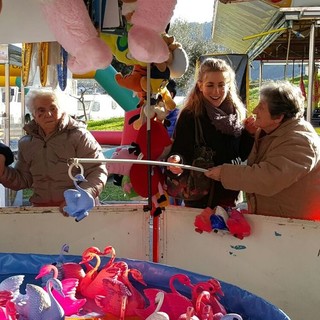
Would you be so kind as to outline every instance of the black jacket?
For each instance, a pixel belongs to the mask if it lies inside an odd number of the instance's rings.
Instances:
[[[232,163],[232,160],[240,157],[242,161],[246,160],[252,148],[254,138],[244,129],[240,137],[236,137],[232,135],[227,135],[217,130],[211,122],[207,114],[206,113],[200,117],[200,120],[204,139],[207,145],[212,148],[215,154],[213,160],[215,166],[225,163]],[[195,135],[195,126],[194,113],[188,109],[183,109],[178,119],[174,135],[174,140],[170,154],[177,154],[182,156],[183,162],[185,164],[191,165],[194,159]],[[224,189],[220,182],[214,181],[214,191],[212,200],[208,204],[208,196],[196,201],[185,201],[186,206],[201,208],[209,206],[213,208],[218,205],[225,206],[234,206],[238,197],[239,192]],[[188,170],[184,170],[183,174],[189,174]]]

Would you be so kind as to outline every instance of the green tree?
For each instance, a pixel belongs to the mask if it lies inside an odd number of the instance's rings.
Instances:
[[[176,41],[180,43],[187,54],[189,61],[189,65],[188,69],[182,77],[178,79],[176,79],[177,85],[179,89],[178,94],[185,95],[194,82],[195,76],[196,64],[198,60],[201,55],[218,53],[227,52],[223,47],[216,44],[212,41],[211,37],[212,23],[191,23],[184,20],[176,19],[171,25],[168,34],[173,35]]]

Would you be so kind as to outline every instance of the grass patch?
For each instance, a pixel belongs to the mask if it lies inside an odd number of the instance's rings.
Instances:
[[[109,179],[104,189],[101,193],[99,198],[101,202],[116,201],[126,201],[130,200],[124,193],[124,192],[120,186],[118,186],[114,185],[112,179]],[[30,189],[24,189],[23,192],[23,201],[24,205],[30,205],[29,200],[32,194],[32,190]]]
[[[112,118],[104,120],[89,120],[87,124],[87,129],[89,130],[102,131],[108,130],[112,131],[122,131],[124,126],[124,117],[119,117],[117,118]]]
[[[114,185],[112,181],[112,179],[109,179],[106,185],[99,198],[102,203],[104,202],[113,201],[126,201],[130,200],[124,193],[122,187]]]

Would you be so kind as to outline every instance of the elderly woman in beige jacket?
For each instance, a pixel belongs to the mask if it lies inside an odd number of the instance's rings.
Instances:
[[[32,114],[34,119],[25,126],[26,135],[19,140],[18,149],[18,157],[14,167],[6,166],[0,176],[0,182],[6,187],[16,190],[30,188],[34,191],[29,201],[35,206],[58,206],[64,215],[63,209],[65,205],[64,193],[66,189],[74,188],[73,180],[68,176],[68,158],[83,158],[104,159],[101,147],[83,123],[76,121],[64,112],[60,98],[54,91],[46,89],[39,90],[30,90],[26,97],[26,104]],[[104,163],[84,164],[84,175],[87,181],[81,182],[81,187],[91,194],[94,198],[98,198],[107,181],[107,171]]]
[[[242,190],[246,192],[249,212],[256,214],[314,220],[320,220],[320,140],[312,125],[303,119],[304,107],[304,99],[299,88],[287,82],[272,82],[263,86],[260,91],[260,100],[253,112],[256,116],[255,123],[257,128],[254,145],[246,165],[237,165],[225,164],[211,169],[205,173],[208,177],[221,182],[225,188],[233,190]]]

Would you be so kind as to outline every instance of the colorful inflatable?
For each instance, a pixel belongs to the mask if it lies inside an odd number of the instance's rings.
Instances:
[[[122,131],[90,131],[91,133],[98,142],[102,145],[113,145],[117,146],[121,144],[122,136]]]

